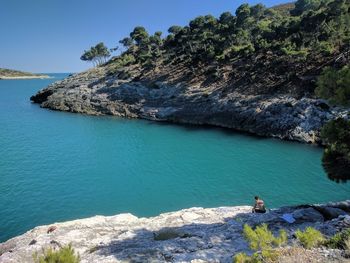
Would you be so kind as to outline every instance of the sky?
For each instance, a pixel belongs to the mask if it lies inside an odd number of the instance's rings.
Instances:
[[[110,48],[117,46],[119,40],[129,35],[135,26],[143,26],[151,33],[158,31],[166,32],[171,25],[186,25],[190,20],[199,15],[211,14],[217,17],[222,13],[226,11],[234,12],[239,5],[245,2],[251,4],[264,3],[267,7],[287,2],[287,0],[250,0],[246,1],[224,0],[0,0],[0,68],[7,68],[41,73],[66,72],[77,72],[87,69],[90,65],[80,60],[80,56],[84,50],[102,41]]]

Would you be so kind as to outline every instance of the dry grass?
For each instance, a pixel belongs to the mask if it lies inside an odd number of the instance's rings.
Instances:
[[[315,249],[310,250],[300,247],[286,247],[288,248],[283,248],[279,249],[280,255],[281,255],[279,258],[277,262],[284,263],[316,263],[322,262],[326,263],[327,262],[334,263],[338,262],[339,263],[349,263],[350,261],[349,259],[341,258],[340,254],[334,257],[329,257],[324,254],[319,251],[321,250]]]

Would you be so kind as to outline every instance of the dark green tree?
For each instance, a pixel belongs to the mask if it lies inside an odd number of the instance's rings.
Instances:
[[[337,104],[346,105],[350,104],[350,66],[345,66],[339,70],[329,67],[325,68],[322,73],[319,77],[317,83],[317,87],[315,91],[316,95],[322,98],[330,100],[330,102]]]
[[[316,10],[320,5],[322,1],[320,0],[299,0],[295,2],[295,7],[292,11],[291,9],[291,14],[295,16],[300,16],[303,12],[311,10]]]
[[[323,165],[330,179],[337,181],[345,181],[350,179],[350,121],[342,118],[340,118],[331,121],[324,126],[321,132],[322,139],[326,143],[326,147],[322,159]]]
[[[109,49],[105,46],[103,42],[101,42],[96,45],[96,46],[92,47],[88,50],[85,50],[83,54],[80,58],[81,60],[85,61],[92,62],[94,66],[103,64],[104,63],[105,63],[110,55],[110,53]]]

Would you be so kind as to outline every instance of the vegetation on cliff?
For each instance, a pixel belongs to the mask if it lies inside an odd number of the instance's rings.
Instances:
[[[312,227],[307,227],[303,230],[297,229],[293,234],[296,238],[296,240],[288,240],[288,236],[285,230],[280,230],[279,236],[275,236],[272,231],[269,230],[267,224],[263,224],[253,229],[248,225],[244,225],[243,234],[251,250],[255,251],[250,257],[245,253],[239,253],[234,256],[233,261],[235,263],[251,263],[274,262],[290,262],[290,258],[295,262],[307,262],[321,262],[320,258],[313,258],[313,254],[309,252],[314,248],[323,247],[325,248],[338,249],[343,251],[343,256],[347,256],[350,251],[350,229],[346,229],[329,238],[327,238],[318,230]]]
[[[214,84],[229,89],[237,89],[241,92],[261,94],[276,92],[301,96],[314,94],[317,77],[325,66],[342,67],[349,62],[350,36],[350,3],[346,0],[299,0],[294,4],[289,4],[268,8],[261,4],[250,6],[246,3],[239,6],[234,15],[229,12],[224,12],[219,18],[209,15],[196,17],[183,27],[175,25],[170,27],[166,36],[162,38],[162,31],[151,34],[142,26],[136,26],[129,36],[120,41],[124,51],[120,56],[113,57],[106,66],[109,70],[109,74],[120,74],[125,76],[124,67],[128,66],[128,72],[127,77],[133,77],[137,80],[164,79],[177,81],[184,80],[200,83],[203,87],[209,84]],[[337,96],[343,101],[344,94],[339,91]],[[320,91],[317,94],[324,98],[324,92]],[[137,70],[131,71],[129,66],[134,66]]]
[[[54,250],[51,248],[48,249],[43,251],[42,255],[39,255],[39,253],[35,253],[33,254],[33,258],[35,263],[79,263],[80,259],[79,255],[76,255],[73,248],[71,244],[70,243],[69,245],[62,247],[58,250]]]
[[[326,67],[323,71],[319,78],[318,77],[317,87],[315,91],[317,96],[328,100],[332,103],[349,106],[350,102],[350,64],[340,69],[330,67]]]

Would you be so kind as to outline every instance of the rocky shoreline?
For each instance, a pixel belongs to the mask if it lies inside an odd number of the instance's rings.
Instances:
[[[54,83],[30,98],[35,103],[39,103],[41,107],[56,110],[95,115],[112,115],[130,118],[141,118],[150,120],[199,125],[213,125],[250,133],[257,135],[310,143],[320,143],[320,129],[327,121],[339,117],[347,117],[350,110],[331,106],[322,100],[307,98],[296,98],[289,95],[278,94],[272,95],[249,95],[234,91],[225,93],[223,89],[212,87],[206,89],[180,82],[173,84],[163,81],[137,81],[131,78],[121,78],[115,75],[108,75],[103,67],[83,72]]]
[[[265,214],[252,214],[249,206],[209,208],[193,208],[162,214],[158,216],[149,218],[139,218],[131,214],[122,214],[114,216],[100,216],[37,227],[20,236],[11,239],[4,243],[0,244],[0,262],[32,262],[32,255],[36,252],[41,252],[43,248],[58,248],[70,244],[80,256],[82,262],[186,262],[232,262],[233,255],[240,252],[250,252],[249,247],[242,234],[243,224],[254,226],[264,223],[268,224],[270,230],[276,233],[281,229],[286,229],[292,245],[295,231],[310,226],[314,227],[322,232],[325,236],[330,236],[337,232],[350,227],[350,200],[347,201],[317,205],[305,205],[273,209]],[[303,250],[307,257],[314,254],[319,262],[345,262],[341,251],[322,248],[311,251]],[[291,213],[296,221],[289,224],[280,217],[285,213]]]

